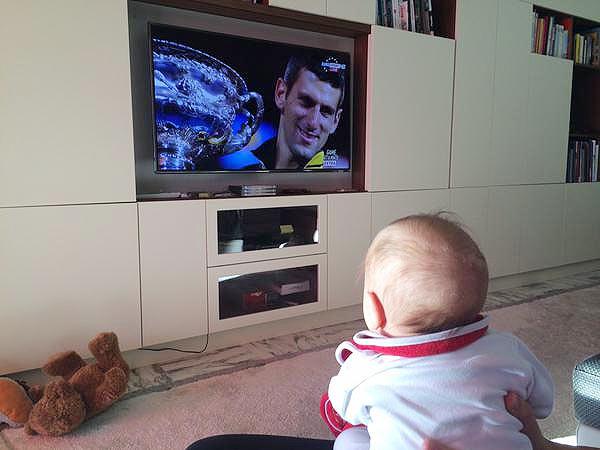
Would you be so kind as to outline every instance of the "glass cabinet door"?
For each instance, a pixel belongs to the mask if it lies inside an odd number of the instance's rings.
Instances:
[[[207,258],[209,267],[293,257],[321,254],[327,253],[327,197],[319,195],[304,196],[221,199],[207,201]]]
[[[307,266],[240,275],[233,275],[223,276],[218,279],[219,315],[220,320],[243,315],[310,303],[317,302],[318,298],[318,265]]]
[[[322,311],[326,309],[327,281],[327,255],[320,254],[215,267],[208,268],[209,330],[214,332]]]
[[[318,208],[315,204],[311,206],[303,206],[223,210],[217,211],[217,224],[218,254],[237,253],[247,251],[281,248],[302,245],[309,245],[318,243]]]

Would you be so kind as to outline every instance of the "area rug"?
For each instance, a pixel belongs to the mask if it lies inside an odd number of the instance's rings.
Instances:
[[[235,347],[136,370],[127,397],[104,413],[86,423],[72,434],[58,438],[50,438],[24,435],[23,430],[4,430],[0,435],[0,447],[12,450],[31,449],[182,449],[199,438],[220,433],[265,433],[322,438],[330,437],[318,414],[318,401],[330,378],[339,369],[333,357],[333,346],[364,325],[359,321]],[[556,384],[555,408],[550,418],[541,422],[544,433],[551,438],[574,434],[576,425],[572,408],[571,376],[574,365],[589,355],[600,352],[600,273],[592,272],[572,277],[522,287],[491,294],[486,307],[494,328],[514,333],[526,343],[551,372]]]

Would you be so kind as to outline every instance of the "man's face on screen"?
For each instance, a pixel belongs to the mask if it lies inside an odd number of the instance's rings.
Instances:
[[[335,88],[328,83],[320,80],[315,74],[302,68],[296,82],[289,88],[281,78],[277,83],[276,94],[277,105],[281,111],[281,119],[283,126],[283,144],[287,146],[295,157],[308,160],[323,147],[328,138],[336,130],[343,110],[337,109],[341,94],[341,89]]]

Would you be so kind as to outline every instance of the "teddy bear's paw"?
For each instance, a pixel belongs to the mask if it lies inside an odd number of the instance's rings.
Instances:
[[[114,367],[120,367],[128,376],[130,368],[123,358],[120,351],[117,337],[115,333],[111,332],[105,332],[99,334],[89,342],[88,347],[93,356],[96,358],[98,364],[103,371],[107,371]]]
[[[47,363],[42,368],[43,372],[50,376],[62,376],[67,382],[71,377],[71,376],[81,368],[86,365],[85,361],[74,351],[68,351],[59,353],[58,353],[50,357]]]
[[[45,388],[43,397],[34,405],[29,416],[28,427],[35,432],[42,435],[55,436],[59,436],[69,432],[76,428],[82,423],[86,416],[86,407],[79,393],[68,383],[60,378],[49,383]]]

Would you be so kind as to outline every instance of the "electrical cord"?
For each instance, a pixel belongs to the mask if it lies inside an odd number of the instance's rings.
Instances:
[[[185,350],[169,347],[159,348],[153,349],[155,348],[142,348],[139,350],[154,351],[174,351],[184,353],[196,354],[200,354],[204,353],[207,349],[209,341],[209,338],[207,333],[206,338],[206,342],[203,349],[201,351]]]

